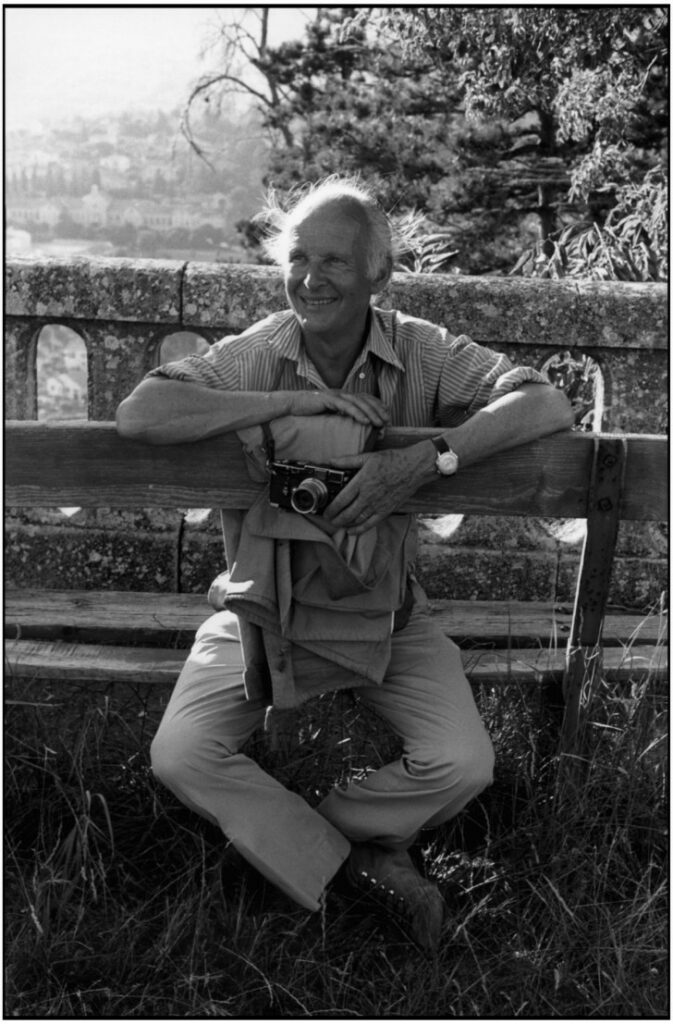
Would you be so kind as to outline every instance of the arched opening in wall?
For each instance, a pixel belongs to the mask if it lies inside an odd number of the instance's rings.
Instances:
[[[599,363],[587,354],[566,350],[549,357],[539,369],[546,374],[554,386],[563,390],[572,403],[575,414],[575,430],[598,433],[602,428],[604,417],[608,410],[605,405],[606,387],[605,377]],[[552,519],[542,521],[544,529],[559,542],[569,545],[576,545],[583,541],[586,534],[586,519]]]
[[[73,329],[61,324],[47,324],[41,330],[37,338],[36,353],[37,419],[43,421],[88,419],[87,366],[87,354],[85,342]]]
[[[599,363],[587,354],[567,350],[555,354],[546,360],[540,368],[541,372],[547,375],[554,386],[562,390],[572,402],[575,413],[575,428],[584,431],[598,432],[602,429],[604,416],[608,410],[605,405],[606,387],[605,377]]]
[[[189,355],[201,355],[208,351],[210,345],[201,335],[190,331],[179,331],[166,336],[158,347],[156,365],[179,360]]]
[[[74,420],[88,420],[87,353],[85,342],[73,329],[61,324],[48,324],[42,328],[36,340],[37,419],[43,421]],[[58,510],[70,518],[79,511],[79,507],[63,507]]]

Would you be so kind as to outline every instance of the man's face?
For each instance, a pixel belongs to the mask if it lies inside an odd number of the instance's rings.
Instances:
[[[357,213],[342,203],[331,201],[317,208],[294,226],[289,237],[288,259],[284,267],[287,298],[307,338],[316,337],[338,345],[341,340],[350,341],[362,334],[371,297],[378,283],[368,281],[366,272],[367,228]]]

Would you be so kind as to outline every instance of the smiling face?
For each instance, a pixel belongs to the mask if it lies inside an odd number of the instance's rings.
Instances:
[[[369,280],[367,276],[367,227],[363,214],[350,203],[329,201],[315,208],[292,227],[288,236],[288,253],[284,267],[286,292],[290,305],[302,328],[307,344],[316,339],[335,347],[359,343],[364,329],[371,296],[383,286],[385,279]]]

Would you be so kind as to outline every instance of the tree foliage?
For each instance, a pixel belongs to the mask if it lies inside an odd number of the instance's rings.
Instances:
[[[272,47],[268,45],[269,23],[273,8],[247,9],[256,13],[256,35],[239,20],[222,26],[223,69],[203,78],[192,91],[183,120],[183,130],[194,146],[207,155],[190,120],[196,101],[204,96],[212,104],[214,95],[221,108],[225,95],[245,93],[253,101],[270,145],[267,177],[281,191],[303,181],[313,180],[333,172],[365,172],[387,205],[426,208],[429,185],[446,174],[449,97],[439,89],[444,79],[434,72],[427,60],[402,63],[399,55],[385,50],[368,40],[365,30],[353,26],[346,37],[341,30],[353,13],[351,8],[325,8],[306,28],[305,39]],[[240,67],[241,58],[256,75],[254,82]]]
[[[647,172],[642,184],[629,184],[618,189],[616,205],[610,210],[603,225],[581,221],[569,225],[522,254],[512,273],[555,279],[573,277],[596,280],[610,280],[664,282],[668,276],[668,183],[660,168]]]
[[[437,65],[459,72],[468,120],[476,124],[504,118],[511,124],[523,117],[535,117],[535,137],[505,152],[505,174],[510,170],[509,192],[515,186],[517,169],[524,180],[537,181],[541,234],[540,242],[517,263],[516,271],[545,276],[579,276],[660,281],[667,273],[666,191],[668,12],[663,7],[443,7],[391,8],[376,15],[383,28],[404,39],[405,53],[430,55]],[[485,167],[485,180],[497,181],[503,161]]]
[[[222,27],[217,70],[197,83],[186,109],[182,129],[204,156],[190,117],[198,103],[208,102],[210,122],[227,97],[244,93],[253,103],[269,145],[265,180],[282,193],[296,184],[335,172],[362,173],[408,234],[407,267],[477,273],[509,271],[524,247],[529,246],[515,272],[547,276],[582,274],[656,280],[665,272],[665,147],[667,127],[666,9],[655,7],[439,7],[319,8],[301,40],[269,46],[269,26],[274,8],[249,8]],[[240,229],[254,248],[259,234],[244,221]]]

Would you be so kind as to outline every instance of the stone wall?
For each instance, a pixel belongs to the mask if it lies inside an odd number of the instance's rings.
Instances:
[[[276,269],[213,264],[80,258],[72,260],[15,259],[8,263],[5,302],[5,405],[7,418],[29,419],[37,416],[36,349],[41,328],[48,324],[66,324],[84,340],[88,361],[88,418],[112,420],[117,404],[158,360],[162,339],[176,331],[190,330],[211,342],[285,306],[282,282]],[[415,275],[397,275],[379,302],[443,324],[509,355],[514,362],[541,366],[550,356],[568,351],[589,355],[599,366],[605,382],[605,430],[663,434],[667,423],[668,324],[666,287],[652,285]],[[57,510],[28,510],[7,516],[5,572],[8,585],[195,592],[205,590],[224,562],[217,516],[179,510],[82,510],[68,517]],[[581,525],[530,520],[445,517],[424,520],[418,571],[431,596],[470,599],[516,599],[572,601],[581,541]],[[665,535],[658,524],[622,525],[613,582],[612,603],[645,608],[657,600],[667,578]]]

